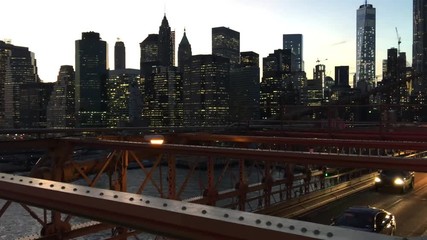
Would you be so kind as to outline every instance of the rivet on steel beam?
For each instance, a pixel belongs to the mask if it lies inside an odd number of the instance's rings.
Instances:
[[[133,201],[134,201],[134,198],[132,197],[128,200]]]
[[[226,218],[230,217],[229,216],[229,214],[225,213],[224,216]]]
[[[50,187],[53,188],[54,186],[54,184],[50,184]]]
[[[301,230],[301,232],[305,233],[306,231],[307,233],[307,229],[303,227]]]
[[[291,230],[294,230],[295,228],[296,227],[292,225],[288,228]]]
[[[206,214],[208,212],[206,210],[202,210],[202,214]]]
[[[167,203],[163,203],[163,206],[166,207],[167,207]]]
[[[314,230],[314,234],[317,235],[321,234],[320,233],[320,231],[318,230]]]
[[[240,216],[239,219],[241,221],[245,220],[244,219],[244,217]]]
[[[148,200],[145,201],[146,204],[150,204],[150,201]]]
[[[188,208],[184,207],[186,206],[182,206],[181,210],[182,209],[184,211]]]
[[[282,223],[278,223],[277,226],[278,228],[282,228],[283,226],[283,224]]]
[[[269,221],[267,221],[266,224],[267,226],[271,226],[273,224]]]
[[[261,220],[257,219],[256,222],[258,224],[262,223],[261,222]]]
[[[331,237],[329,238],[333,237],[333,233],[329,232],[327,233],[327,237]]]

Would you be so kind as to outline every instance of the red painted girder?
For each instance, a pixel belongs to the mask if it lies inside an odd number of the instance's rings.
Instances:
[[[378,240],[395,239],[389,236],[300,221],[278,217],[268,216],[228,209],[219,208],[180,201],[157,198],[143,195],[119,192],[105,189],[100,189],[64,183],[7,174],[0,174],[0,198],[6,199],[48,209],[56,210],[66,213],[108,223],[181,239],[217,239],[248,240],[271,239],[306,240],[315,239],[355,239]]]
[[[359,155],[337,154],[325,154],[304,152],[250,149],[236,148],[214,147],[187,145],[166,144],[160,145],[153,145],[145,143],[129,142],[92,139],[94,140],[84,139],[68,139],[63,141],[69,142],[83,146],[102,148],[106,148],[150,151],[158,154],[162,153],[177,154],[187,156],[224,156],[239,159],[274,161],[279,161],[295,163],[302,165],[307,164],[327,165],[360,168],[368,168],[379,169],[388,168],[412,170],[423,172],[427,172],[427,160],[420,158],[400,158],[389,156],[373,156]],[[427,144],[423,143],[402,143],[396,145],[390,144],[389,149],[396,148],[401,150],[410,149],[414,150],[419,149],[427,150]],[[386,143],[380,142],[376,148]],[[362,145],[364,141],[357,141]],[[350,142],[355,140],[347,140]]]

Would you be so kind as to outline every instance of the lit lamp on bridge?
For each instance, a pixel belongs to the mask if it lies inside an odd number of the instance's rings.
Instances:
[[[145,137],[144,135],[144,140],[145,140],[151,143],[151,144],[160,145],[164,143],[164,136],[160,135],[146,135]]]

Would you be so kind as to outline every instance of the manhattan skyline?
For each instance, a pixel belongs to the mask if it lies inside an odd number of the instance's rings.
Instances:
[[[42,1],[19,0],[2,3],[9,11],[4,11],[5,18],[10,20],[0,28],[0,40],[10,39],[13,45],[28,47],[36,56],[39,76],[43,82],[55,82],[61,65],[74,65],[75,57],[74,41],[81,38],[82,32],[93,31],[99,33],[101,38],[108,43],[109,61],[110,70],[114,69],[114,45],[118,37],[126,45],[126,67],[139,69],[140,52],[139,45],[149,34],[158,32],[162,18],[166,14],[171,28],[175,33],[176,49],[185,29],[194,55],[203,54],[211,54],[211,28],[225,26],[239,32],[241,41],[240,51],[253,51],[259,54],[260,60],[283,46],[283,34],[303,34],[304,60],[307,77],[312,79],[312,72],[317,60],[326,65],[326,74],[333,76],[335,66],[349,65],[351,75],[355,71],[356,53],[356,12],[360,5],[364,4],[365,0],[329,0],[325,1],[307,0],[270,0],[264,1],[222,0],[207,2],[191,0],[175,1],[161,1],[155,2],[126,0],[118,2],[108,0],[104,1],[94,0],[85,2],[80,0],[74,1]],[[407,53],[408,64],[412,64],[412,1],[393,1],[392,5],[389,0],[371,0],[367,2],[376,8],[376,36],[376,74],[381,80],[382,68],[382,60],[386,58],[388,48],[397,47],[397,29],[402,41],[400,50]]]

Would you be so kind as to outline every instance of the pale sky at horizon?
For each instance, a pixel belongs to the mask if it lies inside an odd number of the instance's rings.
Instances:
[[[351,73],[355,72],[356,48],[356,11],[365,0],[218,0],[214,1],[194,0],[168,0],[158,1],[136,0],[76,0],[72,1],[60,0],[1,0],[3,24],[0,28],[0,40],[10,39],[14,45],[27,47],[36,55],[39,77],[45,82],[55,82],[61,65],[75,65],[75,41],[81,39],[82,32],[94,31],[99,33],[102,39],[108,43],[110,69],[114,69],[114,45],[118,37],[126,44],[126,67],[139,69],[140,50],[139,45],[150,33],[157,33],[165,12],[170,26],[176,33],[176,53],[185,28],[194,55],[201,54],[211,54],[211,31],[213,27],[226,26],[240,33],[240,51],[254,51],[260,55],[260,61],[269,54],[283,47],[282,38],[283,34],[303,33],[303,56],[307,78],[311,79],[313,70],[318,58],[326,67],[327,75],[334,77],[334,66],[349,66]],[[396,26],[402,39],[401,52],[406,52],[409,65],[412,61],[412,0],[368,0],[376,9],[376,75],[382,75],[382,60],[386,58],[388,48],[397,47]]]

